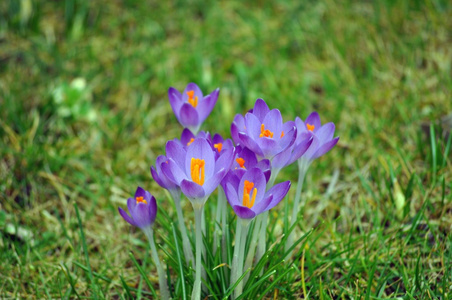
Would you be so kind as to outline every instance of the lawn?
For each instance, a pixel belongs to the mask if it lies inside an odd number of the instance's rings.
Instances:
[[[289,259],[283,261],[278,248],[287,231],[286,217],[295,192],[298,173],[295,164],[281,171],[276,181],[292,180],[292,187],[286,200],[270,211],[267,245],[273,247],[265,263],[267,271],[248,285],[248,298],[281,299],[379,299],[400,297],[404,299],[452,299],[452,133],[452,4],[445,0],[409,1],[241,1],[203,1],[73,0],[57,1],[5,0],[0,2],[0,299],[85,298],[154,298],[159,294],[157,275],[143,232],[128,225],[117,213],[139,184],[152,192],[160,208],[154,229],[160,257],[169,271],[173,298],[191,297],[192,270],[178,269],[176,212],[167,192],[153,180],[149,170],[158,155],[164,154],[166,141],[180,137],[181,130],[168,101],[168,87],[182,90],[190,82],[196,82],[206,94],[220,87],[219,101],[201,129],[230,138],[230,127],[235,114],[243,114],[252,108],[257,98],[263,98],[271,108],[279,108],[285,120],[304,119],[315,109],[324,122],[335,122],[339,143],[329,153],[314,161],[306,177],[302,194],[303,203],[295,231],[298,238],[304,237]],[[223,277],[215,273],[229,268],[212,256],[207,269],[219,284]],[[210,299],[223,299],[225,288],[214,284],[203,294]],[[182,200],[188,228],[194,232],[194,218],[190,202]],[[217,195],[207,202],[207,225],[212,227]],[[235,223],[233,210],[228,206],[229,218]]]

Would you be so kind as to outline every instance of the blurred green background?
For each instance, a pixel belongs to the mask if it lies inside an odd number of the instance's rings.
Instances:
[[[273,108],[279,108],[285,119],[304,118],[313,110],[318,111],[323,122],[335,122],[339,145],[314,163],[307,178],[304,192],[307,202],[300,230],[318,229],[321,233],[310,249],[305,277],[312,298],[386,297],[407,296],[418,299],[446,297],[452,283],[451,225],[452,216],[450,136],[452,104],[452,3],[439,0],[417,1],[199,1],[75,0],[55,1],[3,0],[0,7],[0,297],[25,298],[92,296],[88,276],[77,262],[84,262],[73,202],[80,207],[92,269],[111,281],[99,283],[104,297],[110,298],[124,293],[118,276],[122,275],[132,287],[140,276],[128,258],[128,250],[144,252],[143,237],[120,219],[117,209],[139,184],[157,196],[161,208],[173,213],[164,193],[152,180],[149,170],[157,155],[163,154],[166,141],[180,136],[181,129],[166,98],[169,86],[182,90],[188,82],[196,82],[206,94],[220,86],[219,101],[202,129],[229,137],[230,124],[235,114],[246,112],[260,96]],[[300,296],[300,276],[298,272],[285,288],[279,287],[282,298]],[[279,178],[297,179],[296,167],[290,167]],[[283,220],[282,208],[273,214]]]

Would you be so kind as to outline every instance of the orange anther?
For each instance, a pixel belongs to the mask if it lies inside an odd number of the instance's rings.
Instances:
[[[221,152],[222,148],[222,143],[216,143],[215,145],[214,143],[214,148],[218,150],[218,152]]]
[[[198,96],[194,97],[194,91],[192,90],[187,92],[186,92],[188,96],[189,97],[188,102],[189,103],[195,108],[197,107],[198,101]]]
[[[191,138],[189,142],[188,141],[187,146],[191,145],[192,142],[193,144],[194,138]]]
[[[140,203],[144,203],[147,204],[147,202],[141,195],[140,197],[136,197],[136,204]]]
[[[239,157],[239,158],[236,159],[236,161],[239,165],[240,167],[245,169],[244,163],[245,165],[245,161],[244,159]]]
[[[205,161],[202,159],[198,159],[192,158],[191,161],[191,177],[192,181],[202,186],[204,184],[205,174]]]
[[[308,130],[312,132],[315,128],[315,125],[307,124],[306,125]]]
[[[247,180],[246,179],[244,183],[243,200],[243,206],[245,206],[249,208],[252,208],[255,202],[255,199],[257,194],[257,190],[255,187],[253,190],[254,184],[254,183]],[[252,195],[250,195],[250,194],[252,190]]]
[[[264,136],[266,137],[273,138],[273,132],[269,131],[271,130],[265,129],[265,125],[263,124],[261,124],[261,132],[259,137],[264,137]]]

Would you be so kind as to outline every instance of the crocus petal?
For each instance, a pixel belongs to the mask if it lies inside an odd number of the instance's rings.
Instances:
[[[227,169],[222,169],[217,173],[216,173],[211,177],[208,180],[203,186],[204,192],[205,190],[205,195],[210,195],[219,185],[222,180],[225,176],[227,171],[225,170]]]
[[[307,158],[308,160],[312,160],[313,155],[315,154],[320,145],[320,142],[318,138],[314,135],[313,134],[311,144],[308,149],[302,156],[303,157]]]
[[[268,191],[267,192],[265,197],[266,197],[272,196],[272,199],[270,203],[265,209],[265,211],[269,210],[275,206],[285,197],[289,190],[291,185],[291,181],[286,181],[275,185]]]
[[[234,145],[231,139],[227,139],[223,141],[223,147],[221,148],[225,149],[223,150],[230,149],[234,148]]]
[[[320,146],[317,151],[316,151],[312,157],[312,159],[315,159],[325,154],[334,147],[337,143],[339,139],[339,137],[336,137],[336,138]]]
[[[217,133],[213,136],[212,141],[213,144],[219,143],[223,143],[224,141],[223,137],[219,134]]]
[[[243,219],[251,219],[255,217],[256,215],[256,213],[247,207],[236,205],[232,207],[237,216]]]
[[[271,131],[276,135],[281,135],[283,121],[282,123],[282,117],[280,111],[277,109],[272,109],[265,117],[262,123],[265,125],[265,129],[267,129]]]
[[[334,123],[330,122],[320,127],[318,131],[315,134],[319,140],[323,143],[331,140],[333,137],[335,131],[335,127]]]
[[[183,168],[185,164],[185,161],[186,151],[182,145],[174,141],[168,141],[165,148],[166,153],[166,157],[169,159],[173,159],[177,165],[181,168]]]
[[[134,211],[130,212],[134,223],[135,223],[137,227],[144,228],[153,224],[153,222],[149,213],[149,206],[146,204],[141,202],[136,205]]]
[[[172,87],[170,87],[168,91],[168,95],[169,101],[174,113],[176,116],[179,121],[179,112],[182,105],[183,104],[182,95],[179,91]]]
[[[187,102],[188,100],[188,96],[187,92],[192,91],[194,91],[194,97],[198,97],[198,103],[204,98],[203,94],[200,88],[194,83],[189,83],[186,87],[182,95],[182,98],[183,102]]]
[[[278,142],[271,138],[263,137],[261,138],[260,138],[258,143],[263,154],[263,158],[264,157],[268,159],[274,158],[272,157],[281,150],[279,146]]]
[[[151,174],[154,180],[155,181],[156,181],[158,185],[166,189],[167,189],[166,184],[162,181],[164,180],[161,180],[159,175],[156,170],[152,165],[150,168],[150,170]]]
[[[297,128],[298,135],[299,135],[303,133],[308,131],[307,127],[304,121],[302,120],[298,117],[296,117],[295,120],[295,124]]]
[[[258,139],[260,135],[262,122],[253,114],[249,113],[248,112],[245,116],[245,120],[246,132],[250,138],[251,137],[254,140]],[[266,129],[268,129],[267,126]]]
[[[209,115],[212,111],[217,101],[219,93],[219,88],[218,88],[209,95],[205,97],[204,98],[198,106],[198,110],[199,116],[201,122],[205,120]]]
[[[221,169],[229,170],[231,167],[233,161],[234,155],[234,150],[233,148],[229,148],[222,151],[221,155],[220,155],[215,164],[215,173],[219,171]]]
[[[191,181],[186,180],[182,180],[180,187],[185,196],[186,196],[191,200],[204,198],[205,194],[203,187],[198,184]]]
[[[268,159],[264,159],[260,161],[256,164],[256,168],[257,167],[262,170],[266,179],[266,181],[267,183],[271,175],[271,164],[269,160]]]
[[[298,144],[293,146],[293,151],[291,156],[286,165],[286,166],[291,164],[300,158],[309,148],[313,141],[312,135],[309,139],[305,139],[301,141],[302,142]]]
[[[295,141],[297,136],[297,129],[294,125],[294,122],[290,121],[289,121],[284,124],[283,129],[285,133],[283,137],[280,139],[279,144],[282,150],[286,149],[292,145]]]
[[[270,111],[268,106],[267,105],[264,100],[259,98],[259,99],[256,100],[253,110],[253,114],[256,115],[256,116],[260,122],[261,123],[263,123],[265,117],[268,113]]]
[[[151,168],[150,168],[152,176],[157,183],[162,187],[166,189],[171,190],[175,189],[178,187],[170,180],[169,180],[162,170],[162,164],[167,162],[168,160],[166,156],[162,155],[161,155],[157,157],[156,161],[156,165],[155,167],[151,166]]]
[[[244,165],[247,169],[254,167],[258,162],[257,158],[255,153],[249,149],[248,148],[244,147],[240,153],[237,155],[241,158],[245,160]]]
[[[228,182],[225,187],[227,187],[224,189],[226,196],[227,200],[232,207],[236,205],[240,205],[241,204],[239,200],[237,191],[235,188],[238,184],[236,186],[233,184]]]
[[[184,128],[184,130],[182,132],[180,141],[185,148],[186,145],[187,147],[193,137],[194,140],[195,136],[188,128]]]
[[[168,163],[164,163],[161,165],[163,174],[171,181],[175,184],[179,186],[183,179],[188,179],[187,176],[183,170],[171,159],[170,160],[169,158]]]
[[[258,168],[251,168],[253,169],[247,171],[243,176],[240,181],[238,189],[238,195],[240,203],[244,202],[243,201],[243,200],[245,181],[253,182],[254,186],[253,185],[253,189],[256,188],[257,190],[255,201],[255,203],[259,202],[263,197],[265,193],[266,187],[266,180],[264,175],[262,171]]]
[[[148,203],[149,210],[149,214],[151,222],[151,223],[155,223],[154,222],[156,218],[157,212],[157,206],[155,197],[151,195],[151,198],[149,202]]]
[[[252,139],[247,135],[245,133],[241,133],[240,131],[239,136],[240,140],[242,141],[243,145],[251,150],[256,153],[256,155],[263,157],[264,155],[259,145]]]
[[[127,203],[127,205],[129,213],[133,213],[131,212],[134,211],[136,204],[136,200],[133,198],[128,198]]]
[[[245,120],[243,116],[239,114],[237,114],[234,118],[234,119],[231,125],[231,136],[233,140],[236,144],[240,144],[239,132],[244,132],[246,128],[245,127]]]
[[[134,226],[137,226],[132,219],[122,208],[118,207],[118,210],[123,219],[130,224]]]
[[[141,187],[137,187],[137,189],[135,193],[135,198],[139,197],[143,197],[146,200],[148,200],[148,195],[147,195],[145,190]]]
[[[200,138],[196,138],[190,145],[187,149],[187,153],[185,159],[185,171],[186,175],[191,174],[191,162],[192,158],[199,159],[203,159],[204,163],[205,181],[209,179],[214,173],[215,167],[215,156],[211,146],[206,139]]]
[[[294,148],[290,147],[285,150],[281,152],[276,155],[275,156],[272,161],[272,167],[275,169],[281,169],[286,166],[287,166],[289,161],[292,156],[293,149]]]
[[[253,206],[252,209],[257,215],[263,212],[264,212],[271,202],[273,198],[273,196],[271,195],[266,197],[265,197],[260,201]]]
[[[181,124],[185,127],[195,127],[199,126],[199,118],[198,113],[194,107],[190,104],[186,103],[184,103],[181,108],[180,111],[179,120]]]
[[[305,124],[314,125],[314,132],[315,132],[320,128],[321,124],[320,118],[318,113],[314,111],[306,118],[305,123]]]

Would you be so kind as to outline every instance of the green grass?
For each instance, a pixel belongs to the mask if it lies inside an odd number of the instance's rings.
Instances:
[[[305,289],[311,299],[376,299],[402,297],[409,299],[449,299],[452,286],[452,209],[451,126],[439,120],[452,111],[452,61],[450,36],[452,5],[447,1],[304,1],[242,2],[191,1],[156,2],[140,1],[52,1],[0,1],[0,298],[149,298],[158,293],[158,282],[144,234],[124,223],[116,210],[140,184],[156,195],[160,208],[156,230],[156,242],[172,279],[170,286],[176,299],[191,293],[192,271],[178,268],[178,231],[171,226],[176,214],[164,191],[152,179],[148,168],[164,150],[165,141],[180,136],[181,129],[172,113],[166,94],[169,85],[181,89],[190,81],[198,83],[205,93],[221,87],[219,102],[202,128],[228,136],[233,115],[247,111],[260,96],[273,108],[279,108],[286,120],[305,116],[316,109],[324,122],[333,121],[341,138],[337,147],[313,164],[307,176],[302,197],[307,201],[296,230],[301,235],[310,232],[291,261],[281,263],[278,247],[284,229],[285,204],[270,212],[269,245],[275,244],[265,275],[244,288],[249,299],[261,297],[287,299],[304,297],[301,277],[305,277]],[[228,267],[209,270],[213,282],[223,282]],[[298,178],[295,165],[280,173],[278,180]],[[228,288],[226,284],[211,287],[209,294],[216,298]],[[75,78],[83,78],[80,89],[71,84]],[[222,263],[221,258],[209,257],[209,264]],[[193,228],[193,216],[189,216],[188,228]],[[191,212],[190,204],[184,201],[185,211]],[[217,201],[210,199],[206,211]]]

